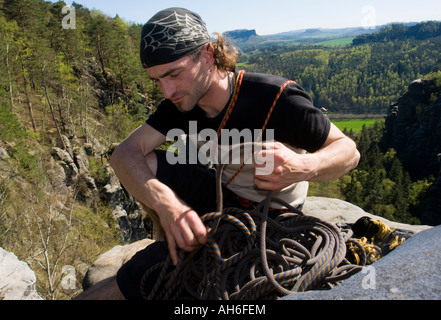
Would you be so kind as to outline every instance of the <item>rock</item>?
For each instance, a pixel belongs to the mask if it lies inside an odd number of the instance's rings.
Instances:
[[[67,194],[69,193],[69,189],[66,184],[66,174],[61,161],[55,161],[55,159],[51,158],[50,159],[50,160],[44,164],[45,168],[46,171],[48,175],[52,186],[54,190],[56,190],[61,194]]]
[[[429,193],[429,195],[426,210],[422,217],[422,221],[424,221],[428,224],[434,226],[441,225],[441,173],[436,180]]]
[[[0,247],[0,300],[43,300],[40,295],[36,291],[36,278],[34,273],[25,262],[20,261],[14,254],[6,251]]]
[[[0,147],[0,160],[4,160],[10,158],[9,154],[8,153],[4,148]]]
[[[381,259],[332,289],[327,291],[313,291],[291,294],[281,300],[441,300],[441,274],[440,270],[441,260],[441,226],[421,232],[407,240],[393,251]]]
[[[66,179],[65,183],[68,187],[73,185],[78,181],[79,173],[78,168],[75,163],[70,153],[61,149],[57,147],[53,147],[52,150],[52,155],[55,160],[58,164],[62,166],[65,172],[65,179]]]
[[[74,157],[73,158],[78,169],[80,175],[83,174],[89,174],[89,161],[87,157],[87,155],[85,151],[82,147],[74,147],[73,150]]]
[[[100,256],[88,270],[83,280],[83,289],[85,290],[91,287],[101,281],[115,276],[120,267],[125,263],[132,258],[135,253],[143,249],[154,241],[150,239],[145,239],[129,245],[123,246],[117,246]]]
[[[118,222],[121,232],[122,242],[125,243],[132,241],[137,241],[146,238],[149,232],[146,230],[144,220],[145,218],[140,207],[136,201],[121,185],[119,181],[116,177],[112,169],[109,167],[106,171],[109,177],[108,182],[103,188],[102,192],[105,199],[112,211],[112,215]]]
[[[84,148],[88,156],[100,157],[106,152],[105,149],[95,137],[89,137],[90,142],[84,144]]]
[[[441,87],[433,80],[426,80],[420,79],[412,82],[409,86],[407,92],[400,97],[397,102],[390,106],[385,125],[385,133],[381,142],[383,151],[393,148],[397,151],[397,155],[403,166],[410,174],[413,180],[421,180],[435,178],[435,182],[428,196],[428,204],[421,218],[422,223],[434,226],[441,224],[441,207],[439,206],[441,177],[441,163],[438,156],[441,152]]]
[[[366,212],[362,209],[348,202],[342,200],[336,199],[317,197],[308,197],[305,202],[303,209],[304,214],[316,217],[323,220],[333,223],[337,223],[342,222],[352,224],[356,222],[360,217],[367,216],[376,220],[380,220],[391,228],[407,230],[416,233],[432,228],[431,226],[419,225],[411,225],[394,222],[371,214]]]

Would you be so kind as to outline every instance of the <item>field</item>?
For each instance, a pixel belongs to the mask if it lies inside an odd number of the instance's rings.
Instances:
[[[382,119],[341,119],[337,120],[332,120],[332,123],[336,125],[340,130],[344,130],[346,128],[348,131],[352,129],[354,132],[358,132],[362,130],[363,125],[370,126],[377,122],[381,122],[385,120]]]
[[[345,45],[352,44],[354,37],[349,37],[345,38],[342,38],[324,41],[322,42],[316,43],[314,44],[320,45],[332,47],[344,46]]]

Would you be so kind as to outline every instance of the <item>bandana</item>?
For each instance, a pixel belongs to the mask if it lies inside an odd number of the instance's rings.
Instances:
[[[143,28],[141,38],[141,61],[144,68],[148,68],[158,65],[169,63],[177,60],[197,51],[197,50],[210,41],[210,37],[205,24],[199,15],[183,8],[170,8],[159,12],[146,23]]]

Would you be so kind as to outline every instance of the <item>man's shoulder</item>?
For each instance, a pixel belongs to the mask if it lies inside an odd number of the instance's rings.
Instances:
[[[247,72],[244,76],[244,81],[245,81],[252,84],[256,84],[274,86],[279,86],[279,87],[289,79],[283,77],[270,74],[259,73]]]

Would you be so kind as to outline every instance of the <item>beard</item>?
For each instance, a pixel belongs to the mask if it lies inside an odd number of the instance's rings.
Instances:
[[[176,93],[175,96],[177,101],[176,102],[171,99],[180,112],[186,113],[192,110],[207,93],[210,89],[211,83],[208,76],[205,74],[198,74],[195,78],[190,87],[188,91],[184,92],[184,91]]]

